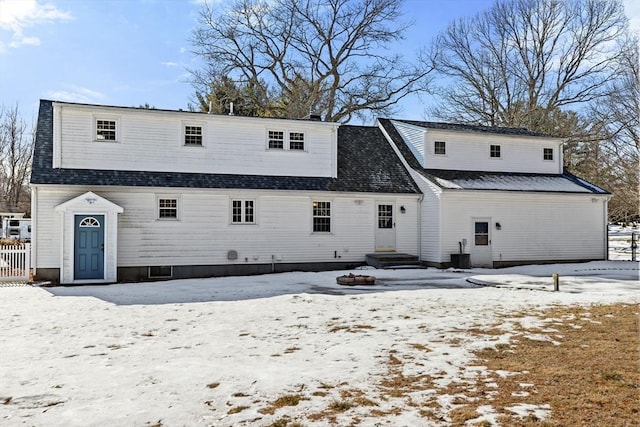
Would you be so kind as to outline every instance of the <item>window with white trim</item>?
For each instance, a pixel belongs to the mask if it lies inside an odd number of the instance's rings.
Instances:
[[[305,136],[304,132],[295,131],[273,130],[268,130],[267,135],[267,147],[271,150],[280,150],[301,151],[305,151]]]
[[[553,148],[543,148],[543,160],[548,161],[552,161],[553,159]]]
[[[444,141],[435,141],[434,144],[434,154],[437,155],[446,155],[446,142]]]
[[[255,200],[249,200],[233,199],[232,202],[232,216],[231,214],[233,224],[255,224]]]
[[[313,219],[313,233],[327,233],[331,232],[331,201],[312,201],[313,213],[312,215]]]
[[[203,146],[203,130],[202,126],[194,125],[184,125],[184,145],[189,146]]]
[[[304,144],[304,133],[300,132],[290,132],[289,135],[289,149],[292,150],[303,150],[305,149]]]
[[[158,198],[158,219],[178,219],[178,198]]]
[[[111,119],[103,119],[97,118],[95,121],[95,141],[117,142],[117,120]]]
[[[268,149],[284,149],[284,131],[268,130]]]
[[[490,145],[490,157],[493,158],[501,158],[501,146],[499,145]]]

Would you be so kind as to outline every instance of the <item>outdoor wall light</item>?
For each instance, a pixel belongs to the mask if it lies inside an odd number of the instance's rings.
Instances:
[[[406,208],[404,206],[400,206],[400,212],[403,214],[407,213],[406,212]]]
[[[498,221],[497,223],[496,221],[495,226],[497,230],[501,230],[501,225]]]

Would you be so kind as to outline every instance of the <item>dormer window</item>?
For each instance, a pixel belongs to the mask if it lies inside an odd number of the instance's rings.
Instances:
[[[446,142],[444,141],[435,141],[434,144],[434,154],[437,155],[446,155]]]
[[[304,150],[304,133],[300,132],[290,132],[289,135],[289,149],[292,150]]]
[[[203,131],[202,126],[190,125],[184,125],[184,144],[188,146],[202,146],[203,140]]]
[[[493,158],[501,158],[501,146],[499,145],[490,145],[490,157]]]
[[[267,145],[269,150],[280,150],[301,151],[305,151],[305,134],[302,132],[298,132],[294,131],[288,132],[281,130],[269,130],[267,137]]]
[[[543,151],[543,160],[548,161],[553,161],[553,148],[544,148]]]
[[[280,131],[268,130],[268,149],[284,149],[284,132]]]
[[[117,142],[117,121],[112,119],[96,119],[95,124],[95,141]]]

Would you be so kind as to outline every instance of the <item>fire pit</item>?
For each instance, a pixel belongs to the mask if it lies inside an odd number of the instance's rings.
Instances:
[[[363,275],[358,275],[351,274],[340,276],[336,278],[338,284],[343,285],[349,286],[366,285],[374,285],[376,280],[375,276]]]

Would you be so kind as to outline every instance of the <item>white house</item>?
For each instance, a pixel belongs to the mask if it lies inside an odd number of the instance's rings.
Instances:
[[[79,104],[42,100],[40,106],[32,172],[32,255],[36,278],[74,284],[342,268],[359,265],[379,254],[409,254],[424,265],[445,267],[451,264],[496,267],[513,264],[607,259],[606,224],[608,193],[562,170],[562,140],[522,130],[381,119],[376,126],[355,126],[317,121],[240,117],[178,111]]]
[[[378,125],[400,156],[424,195],[421,207],[421,222],[418,227],[420,238],[420,259],[425,265],[446,266],[453,261],[480,267],[498,267],[518,264],[598,260],[607,259],[607,204],[611,194],[563,170],[562,140],[522,129],[486,127],[400,120],[380,119]]]
[[[350,126],[311,120],[290,120],[214,115],[190,112],[77,104],[42,100],[40,106],[31,181],[33,262],[37,279],[58,281],[62,283],[91,283],[335,268],[342,268],[362,264],[367,254],[382,251],[418,254],[421,191],[378,127]]]

